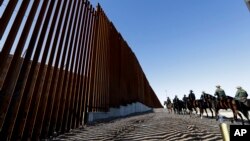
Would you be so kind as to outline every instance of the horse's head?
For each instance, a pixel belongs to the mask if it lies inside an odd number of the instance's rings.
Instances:
[[[204,96],[204,100],[207,101],[212,101],[216,100],[216,97],[210,94],[205,93],[203,94]]]

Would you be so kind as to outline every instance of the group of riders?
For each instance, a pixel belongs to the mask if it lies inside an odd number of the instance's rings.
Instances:
[[[234,99],[239,101],[245,104],[245,105],[249,104],[247,102],[248,93],[240,86],[236,87],[237,89]],[[214,96],[218,97],[217,98],[217,101],[225,101],[227,97],[224,90],[222,89],[220,85],[217,85],[216,88]],[[185,104],[188,102],[188,98],[191,101],[197,100],[196,99],[195,95],[192,90],[190,90],[190,92],[187,98],[186,94],[185,93],[183,98],[184,99],[182,99]],[[206,94],[205,91],[202,91],[202,93],[200,99],[204,101],[204,95]],[[176,94],[175,97],[173,100],[174,103],[180,100],[179,99]],[[170,103],[171,103],[171,101],[169,97],[167,97],[167,104]]]
[[[207,112],[205,108],[209,108],[211,111],[213,116],[212,108],[213,109],[215,110],[215,115],[218,116],[218,110],[220,109],[224,109],[231,108],[234,113],[234,117],[237,121],[237,115],[238,113],[242,120],[242,118],[240,113],[238,111],[242,112],[245,117],[246,115],[248,120],[248,114],[247,112],[250,108],[249,100],[247,100],[248,94],[241,86],[236,87],[237,89],[235,96],[236,97],[231,97],[226,95],[225,91],[222,89],[220,85],[217,85],[215,91],[214,96],[206,93],[203,91],[199,100],[196,100],[196,96],[191,89],[190,92],[187,97],[185,93],[184,96],[180,101],[176,94],[173,100],[173,104],[172,104],[170,99],[171,98],[167,97],[167,101],[165,101],[164,106],[166,103],[167,108],[169,109],[168,105],[171,104],[173,105],[173,108],[175,112],[177,111],[178,113],[178,109],[174,109],[178,106],[178,104],[175,108],[175,104],[177,103],[180,105],[179,103],[184,103],[182,104],[184,108],[189,110],[191,109],[191,114],[193,107],[195,110],[197,114],[196,107],[200,108],[200,110]],[[208,96],[210,96],[210,102],[207,102]],[[191,106],[191,107],[192,108],[187,108]]]

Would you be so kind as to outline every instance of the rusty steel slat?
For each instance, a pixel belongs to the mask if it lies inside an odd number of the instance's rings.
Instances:
[[[58,24],[59,24],[56,29],[56,33],[54,37],[53,45],[51,46],[52,48],[49,57],[49,62],[48,62],[46,74],[44,82],[46,82],[43,86],[42,91],[41,89],[41,94],[43,94],[40,99],[40,102],[36,113],[38,114],[34,117],[36,117],[34,121],[33,130],[35,131],[28,131],[28,132],[32,138],[32,140],[37,140],[40,138],[40,134],[42,129],[42,125],[44,120],[45,113],[47,108],[47,103],[49,95],[49,89],[51,85],[53,85],[54,84],[50,81],[54,81],[51,76],[53,72],[52,71],[52,64],[55,57],[55,53],[57,45],[58,39],[58,38],[62,24],[63,16],[65,15],[61,12],[65,9],[67,2],[66,0],[62,2],[64,3],[58,3],[55,11],[55,15],[54,15],[51,28],[51,32],[48,37],[52,39],[52,34],[53,34],[56,22],[58,19],[59,18]],[[50,39],[49,39],[47,43],[49,43],[46,45],[49,45]],[[53,68],[55,69],[53,70],[57,70],[57,66]],[[60,7],[62,8],[60,13],[59,14]],[[52,102],[49,104],[53,105],[53,102],[49,101]],[[43,63],[45,63],[46,59],[45,59]],[[51,108],[52,106],[48,107]],[[39,92],[34,92],[37,93]],[[60,18],[59,16],[60,14]]]
[[[97,111],[103,111],[104,109],[104,105],[105,91],[106,83],[104,83],[105,71],[106,67],[105,69],[105,47],[106,49],[105,42],[106,38],[104,37],[106,36],[105,31],[105,24],[106,22],[104,18],[104,14],[102,10],[102,17],[103,25],[102,24],[103,28],[102,35],[103,33],[102,38],[103,38],[102,41],[102,49],[101,54],[102,54],[100,59],[101,63],[100,62],[101,66],[99,66],[103,69],[101,70],[100,71],[100,81],[101,85],[99,97],[100,100],[98,101],[100,101],[98,106],[102,108]]]
[[[9,136],[11,133],[12,132],[15,120],[18,109],[18,94],[14,95],[13,96],[14,88],[16,84],[18,76],[20,73],[20,69],[23,61],[21,57],[20,57],[27,38],[29,32],[38,6],[40,1],[37,1],[33,3],[31,10],[34,12],[30,12],[26,22],[22,33],[20,37],[20,39],[17,45],[17,47],[12,60],[11,63],[10,68],[7,74],[6,78],[7,78],[3,85],[2,92],[6,94],[7,95],[13,95],[12,97],[7,115],[3,127],[3,131],[0,131],[0,138],[2,139],[6,138],[7,141],[10,136]]]
[[[106,50],[105,42],[106,38],[104,37],[106,37],[105,26],[106,22],[104,18],[104,14],[102,10],[102,15],[103,27],[103,31],[102,35],[103,33],[102,37],[103,35],[102,39],[103,37],[102,42],[102,49],[101,54],[102,52],[101,59],[101,64],[102,72],[100,69],[100,81],[101,85],[100,92],[100,100],[99,107],[102,107],[97,111],[101,111],[103,112],[105,107],[104,106],[105,93],[106,83],[104,83],[105,71],[106,71],[105,64],[105,48]]]
[[[98,29],[99,32],[98,33],[97,43],[96,54],[96,62],[95,73],[94,77],[95,76],[94,80],[95,80],[94,86],[93,97],[91,106],[94,107],[92,111],[90,112],[96,112],[97,110],[96,106],[97,107],[99,103],[100,85],[101,87],[100,78],[100,72],[101,70],[100,65],[100,61],[102,53],[101,51],[102,31],[102,22],[101,18],[102,20],[101,13],[101,8],[102,7],[98,6],[98,9],[100,9],[99,16],[99,24],[100,22]]]
[[[120,75],[120,55],[121,57],[119,49],[120,48],[119,41],[119,35],[116,31],[115,28],[111,22],[110,24],[111,32],[109,36],[111,44],[110,45],[110,64],[113,64],[111,65],[110,66],[111,70],[110,71],[110,105],[113,107],[118,107],[118,106],[117,102],[119,101],[119,97],[117,95],[119,94],[120,86],[119,88],[120,83],[120,79],[119,81]]]
[[[83,82],[82,84],[85,74],[84,76],[85,63],[84,59],[86,56],[85,51],[86,53],[87,47],[86,48],[85,44],[90,41],[89,40],[87,37],[89,36],[90,25],[89,11],[89,2],[84,1],[84,15],[83,19],[84,23],[84,27],[82,27],[81,35],[81,41],[79,45],[81,47],[81,51],[78,58],[79,62],[78,72],[79,76],[77,84],[77,92],[76,92],[78,99],[77,97],[77,102],[74,103],[75,109],[74,108],[75,117],[73,117],[72,122],[72,127],[70,128],[78,127],[80,126],[79,122],[77,122],[80,118],[80,114],[79,109],[81,108],[80,105],[83,94],[82,92]]]
[[[97,12],[98,20],[98,24],[99,22],[98,26],[97,37],[95,43],[96,41],[95,60],[95,67],[93,71],[94,71],[93,78],[93,89],[90,96],[91,96],[91,98],[89,104],[89,112],[95,112],[96,110],[96,104],[97,100],[96,99],[98,91],[98,88],[99,84],[98,86],[99,81],[98,76],[99,67],[100,45],[101,24],[100,9],[101,11],[100,5],[97,6],[97,11],[98,11],[100,12]]]
[[[63,109],[62,108],[63,113],[59,116],[63,116],[62,120],[60,121],[62,126],[61,127],[58,131],[64,133],[65,132],[65,128],[67,124],[68,120],[67,121],[68,115],[67,117],[68,113],[68,110],[71,99],[72,91],[72,86],[74,75],[72,71],[73,71],[73,67],[74,63],[69,64],[70,58],[71,57],[71,61],[74,57],[75,47],[74,45],[73,48],[71,45],[73,44],[75,32],[76,26],[76,22],[74,19],[73,28],[73,32],[71,37],[70,42],[69,44],[71,47],[68,53],[69,57],[68,55],[68,65],[70,65],[70,69],[69,72],[67,68],[67,70],[69,74],[69,80],[67,85],[69,85],[66,87],[69,87],[65,90],[66,94],[66,101],[62,103],[64,104],[62,105],[65,105]],[[78,1],[77,3],[77,7],[74,12],[74,18],[75,20],[77,16],[75,16],[79,13],[79,9],[80,5]],[[73,50],[73,53],[72,58],[71,55],[71,54]],[[73,60],[72,62],[74,62]],[[66,117],[66,121],[65,119]]]
[[[0,40],[1,40],[4,33],[4,31],[5,31],[10,19],[11,19],[11,17],[17,4],[18,0],[13,0],[9,1],[9,2],[1,18],[0,19]],[[1,0],[1,6],[3,2],[3,1],[4,0]]]
[[[60,97],[61,92],[58,92],[56,93],[57,88],[59,88],[61,82],[62,81],[58,82],[60,78],[63,81],[64,78],[62,77],[63,73],[63,67],[65,58],[66,50],[65,48],[64,53],[65,51],[64,55],[61,60],[62,63],[61,64],[60,71],[58,68],[59,63],[61,54],[63,50],[63,41],[65,37],[66,25],[67,27],[68,20],[66,20],[64,19],[68,19],[70,11],[71,10],[67,10],[71,7],[72,1],[71,2],[67,1],[69,2],[67,5],[67,9],[63,8],[65,10],[64,13],[65,14],[66,12],[66,16],[64,18],[63,29],[62,27],[62,32],[60,33],[60,29],[62,25],[61,24],[59,28],[58,26],[58,30],[56,34],[62,34],[61,35],[57,53],[54,67],[53,72],[51,85],[49,91],[50,96],[49,96],[46,109],[43,125],[41,137],[43,138],[47,138],[48,137],[49,127],[51,123],[52,110],[56,107],[58,108],[58,102],[56,99]],[[59,22],[60,24],[61,22],[61,18]]]
[[[104,69],[103,68],[103,50],[104,46],[103,45],[104,35],[103,31],[104,33],[103,26],[104,26],[103,19],[102,10],[101,8],[100,17],[100,34],[99,39],[100,37],[99,42],[99,51],[97,51],[101,54],[98,55],[99,60],[98,58],[98,64],[99,62],[98,67],[100,68],[97,68],[97,76],[98,82],[96,86],[97,91],[96,94],[96,100],[93,101],[96,101],[94,107],[98,107],[94,109],[96,110],[94,111],[100,111],[100,108],[102,103],[101,99],[103,94],[102,88],[103,90],[103,86],[104,84],[102,82],[102,77]]]
[[[119,81],[120,86],[118,87],[120,87],[119,92],[120,95],[119,102],[117,103],[119,107],[120,104],[123,105],[123,98],[124,100],[123,96],[124,98],[123,87],[123,79],[124,81],[123,76],[123,66],[124,62],[123,59],[124,61],[123,57],[124,59],[123,55],[124,57],[122,50],[123,52],[122,40],[121,36],[119,36],[119,40],[120,50],[119,49],[120,57],[120,83]]]
[[[50,123],[50,120],[52,115],[52,111],[55,107],[58,108],[58,101],[57,99],[61,96],[58,96],[62,93],[56,94],[55,92],[58,85],[58,78],[62,79],[61,78],[62,73],[60,73],[60,77],[58,77],[58,69],[54,69],[53,71],[52,86],[50,88],[50,92],[49,90],[50,95],[47,103],[48,105],[46,109],[45,121],[44,121],[42,134],[44,139],[46,137],[47,137],[48,132]],[[62,37],[61,37],[58,51],[56,59],[55,68],[58,68],[60,55],[61,54],[63,39],[65,34],[66,24],[67,20],[64,25],[63,31],[62,33]],[[68,19],[69,13],[69,12],[68,8],[71,7],[71,6],[72,1],[64,12],[68,11],[65,19]],[[56,79],[53,78],[56,77]],[[64,7],[63,9],[65,9]],[[60,72],[62,72],[61,70]]]
[[[100,61],[102,53],[101,49],[102,43],[101,45],[102,39],[102,24],[103,26],[101,14],[101,9],[100,7],[99,18],[99,26],[98,30],[99,29],[97,41],[97,47],[96,54],[97,52],[96,59],[97,57],[96,61],[95,76],[96,76],[95,79],[95,86],[94,84],[95,88],[93,94],[94,94],[92,107],[93,109],[92,113],[97,111],[97,107],[99,107],[99,105],[98,105],[100,101],[99,100],[100,91],[101,85],[100,79],[101,63]]]
[[[30,2],[29,1],[25,1],[21,3],[20,9],[15,19],[7,37],[3,47],[0,53],[0,68],[3,68],[7,66],[6,64],[12,47],[13,47],[14,42],[17,37],[17,33],[20,27],[26,11],[28,6]],[[7,99],[5,98],[10,97],[4,94],[6,93],[2,92],[0,94],[0,103],[8,106],[9,102],[9,98]],[[6,76],[4,72],[4,69],[0,69],[0,75],[1,81],[5,82],[5,78]],[[1,104],[0,106],[0,113],[6,113],[6,110],[1,108],[3,106]],[[6,22],[1,20],[0,25],[6,26],[3,24]],[[0,119],[0,128],[1,130],[2,124],[2,119]],[[2,88],[3,83],[0,83],[0,91]],[[0,27],[0,30],[7,28],[5,27]],[[3,116],[1,114],[0,118]],[[8,67],[7,70],[9,69]],[[11,2],[10,4],[12,4]],[[0,19],[2,20],[2,18]],[[7,20],[6,18],[5,20]],[[2,23],[3,21],[4,23]]]
[[[84,71],[85,76],[83,76],[82,87],[83,85],[82,93],[80,109],[79,108],[80,116],[79,121],[80,125],[83,125],[87,120],[87,116],[88,100],[90,88],[91,81],[90,83],[91,77],[91,70],[94,51],[95,39],[95,35],[97,31],[96,16],[96,14],[94,8],[91,6],[90,20],[91,29],[90,29],[91,31],[89,37],[90,35],[90,40],[87,47],[86,45],[86,47],[88,50],[85,54],[86,57],[82,59],[86,59],[86,63],[84,66],[85,70],[81,71],[83,72]]]
[[[75,20],[73,30],[73,33],[70,45],[74,45],[72,49],[73,51],[71,60],[70,73],[70,82],[68,87],[69,87],[68,97],[66,101],[66,112],[64,112],[64,119],[62,121],[62,126],[61,130],[62,132],[69,131],[70,129],[69,125],[70,125],[69,115],[71,114],[71,104],[74,103],[74,99],[75,93],[74,95],[75,80],[76,74],[73,72],[75,64],[75,55],[77,47],[76,46],[74,43],[76,38],[75,36],[77,32],[77,21]],[[75,19],[80,16],[79,15],[79,12],[81,8],[81,2],[78,2],[77,10],[76,12]]]
[[[29,72],[29,66],[30,62],[29,62],[34,46],[35,43],[37,38],[39,28],[40,28],[42,20],[44,15],[44,11],[46,10],[47,2],[46,0],[43,4],[39,15],[33,32],[31,38],[29,45],[28,49],[27,47],[27,52],[22,65],[21,70],[19,74],[23,74],[18,76],[18,80],[14,91],[14,95],[15,99],[14,100],[12,104],[11,102],[12,107],[15,107],[16,111],[13,112],[13,118],[15,118],[11,121],[15,123],[16,119],[18,119],[17,117],[17,113],[19,109],[21,101],[23,94],[24,93],[20,92],[23,87],[23,86],[26,82],[27,77],[26,77]],[[12,135],[12,131],[9,135],[10,136]],[[10,128],[13,128],[13,127],[10,126]],[[15,129],[17,130],[17,128],[14,128]]]
[[[0,53],[0,68],[6,68],[4,69],[0,69],[0,76],[1,80],[0,85],[0,91],[2,88],[3,82],[5,81],[6,73],[4,73],[4,70],[9,70],[9,65],[7,65],[7,61],[9,57],[10,52],[17,35],[17,33],[19,29],[23,19],[29,3],[30,2],[26,1],[21,4],[20,9],[18,13],[8,34],[6,40]],[[4,92],[1,92],[0,95],[0,113],[5,113],[4,107],[2,110],[3,105],[8,105],[9,100],[4,98],[6,97]],[[3,15],[3,16],[0,20],[0,26],[5,26],[5,21],[1,21],[4,20],[9,20],[5,18],[11,18],[11,15],[7,14],[7,16]],[[6,12],[10,12],[11,13],[13,9],[14,10],[12,6],[16,5],[14,1],[8,4]],[[5,116],[6,115],[0,115],[0,130],[2,126],[2,122],[1,122]],[[0,30],[5,30],[6,27],[0,27]],[[10,9],[11,11],[9,11]]]
[[[80,114],[79,110],[81,107],[81,101],[83,94],[82,92],[83,88],[82,89],[83,85],[82,84],[84,77],[83,71],[85,67],[84,66],[83,58],[85,57],[84,50],[86,50],[86,47],[84,47],[84,41],[87,42],[84,39],[84,34],[86,34],[88,35],[86,30],[91,28],[88,27],[87,29],[87,16],[88,4],[85,0],[84,3],[84,18],[83,16],[84,25],[83,23],[81,24],[86,26],[82,28],[80,36],[81,35],[79,46],[80,48],[81,46],[81,51],[79,55],[79,61],[78,72],[79,76],[77,84],[77,93],[76,91],[77,96],[78,96],[76,104],[75,102],[75,107],[74,112],[76,116],[73,120],[72,122],[74,126],[78,127],[77,128],[81,126],[79,122],[76,121],[79,121],[81,115]]]
[[[57,87],[56,94],[58,90],[61,96],[62,97],[57,96],[56,102],[57,100],[57,106],[54,110],[53,108],[52,123],[52,125],[50,125],[49,132],[50,136],[51,135],[55,132],[60,132],[59,130],[61,127],[61,123],[62,125],[61,119],[63,115],[62,114],[64,111],[64,103],[66,99],[66,92],[68,88],[69,72],[68,73],[69,65],[69,61],[70,53],[66,54],[67,53],[65,49],[65,51],[63,55],[65,66],[65,71],[63,75],[62,73],[63,79],[64,77],[62,84]],[[70,27],[66,35],[67,35],[66,41],[65,44],[69,51],[72,51],[69,49],[71,49],[69,45],[70,35],[69,31],[70,32],[72,28],[73,17],[75,9],[77,3],[78,2],[74,1],[73,8],[71,8],[71,14],[70,18],[69,27]],[[63,72],[63,69],[64,65],[62,64],[61,63],[61,68]],[[65,58],[67,54],[67,60],[65,60],[66,58]],[[61,71],[60,69],[60,73],[61,75]]]
[[[108,46],[107,41],[108,31],[105,29],[107,28],[106,25],[108,21],[107,19],[106,21],[105,15],[103,12],[103,19],[104,23],[103,28],[104,32],[103,30],[104,34],[103,45],[104,48],[103,49],[103,67],[104,71],[103,69],[102,82],[103,86],[102,90],[103,92],[101,100],[101,105],[102,109],[99,109],[104,112],[106,108],[106,98],[107,94],[106,92],[107,86],[107,82],[106,78],[107,74],[106,75],[107,67],[106,54],[106,50]]]
[[[85,102],[84,113],[83,117],[84,123],[87,123],[88,117],[88,112],[93,110],[92,109],[91,107],[92,105],[92,99],[93,94],[94,74],[95,67],[96,51],[97,42],[98,32],[98,27],[99,22],[98,17],[99,9],[97,9],[96,13],[95,11],[95,15],[94,22],[95,22],[94,27],[95,27],[94,36],[92,42],[92,49],[91,58],[89,74],[89,83],[87,85],[87,89],[85,97]]]
[[[109,72],[110,68],[109,65],[110,61],[108,57],[109,57],[109,51],[108,53],[110,46],[109,38],[110,26],[109,21],[107,17],[106,16],[105,14],[106,25],[105,23],[106,27],[105,25],[106,35],[106,39],[104,40],[106,45],[105,52],[105,61],[103,62],[106,62],[105,68],[106,67],[105,71],[105,75],[104,82],[106,86],[105,88],[105,92],[104,107],[104,112],[107,112],[108,111],[110,107],[109,106],[109,88],[110,90],[109,83],[109,77],[110,79]]]
[[[80,48],[77,43],[80,36],[79,35],[81,21],[80,17],[82,17],[82,12],[84,7],[83,6],[84,2],[82,1],[81,0],[79,7],[80,8],[78,12],[78,20],[76,21],[78,25],[76,25],[76,30],[75,28],[76,33],[75,34],[74,45],[73,60],[72,69],[75,70],[71,72],[74,74],[73,76],[72,95],[73,96],[71,100],[70,107],[69,106],[68,122],[67,129],[69,130],[75,128],[75,126],[72,126],[72,118],[76,117],[75,116],[74,109],[76,108],[74,107],[77,100],[76,101],[77,96],[75,95],[77,95],[76,91],[77,87],[76,88],[78,81],[78,77],[79,77],[77,72],[78,66]]]
[[[105,107],[105,112],[109,112],[107,111],[111,108],[110,106],[109,99],[110,95],[109,91],[110,87],[110,82],[109,84],[110,80],[110,42],[109,38],[110,30],[110,23],[107,18],[107,15],[106,18],[107,21],[106,26],[107,26],[106,29],[108,32],[106,39],[107,37],[107,42],[106,55],[107,67],[106,76],[107,74],[106,79],[107,83],[107,87],[106,94],[107,92]]]
[[[48,130],[49,128],[49,132],[46,131],[46,133],[46,134],[53,135],[54,132],[59,132],[56,129],[57,126],[61,126],[59,122],[58,123],[58,118],[63,118],[57,115],[62,112],[63,109],[62,104],[65,101],[66,97],[66,92],[65,92],[67,88],[68,80],[69,77],[68,76],[69,60],[66,59],[67,56],[69,59],[69,54],[67,54],[67,50],[70,50],[69,43],[70,38],[70,34],[69,32],[71,31],[74,14],[74,10],[76,6],[76,1],[73,1],[73,4],[70,9],[71,9],[70,16],[67,15],[66,19],[65,19],[67,23],[63,29],[66,29],[67,25],[69,27],[67,30],[66,35],[64,35],[65,30],[63,30],[63,37],[67,37],[65,38],[64,49],[62,59],[60,67],[59,78],[61,78],[59,85],[58,84],[56,90],[55,95],[56,93],[55,99],[56,105],[52,112],[51,119],[51,123],[47,129],[45,130]],[[71,6],[71,3],[70,4]],[[67,20],[68,19],[70,20]]]
[[[24,110],[23,111],[19,111],[19,113],[21,117],[19,118],[18,119],[18,129],[17,134],[13,135],[16,136],[19,138],[21,138],[23,134],[25,126],[29,111],[31,102],[33,96],[32,96],[34,88],[34,83],[33,83],[36,79],[34,76],[36,72],[36,70],[38,63],[39,56],[41,51],[43,42],[45,37],[46,31],[48,26],[52,11],[54,5],[54,1],[51,1],[51,3],[48,10],[48,14],[45,19],[45,20],[37,46],[34,57],[33,62],[32,60],[30,71],[28,76],[26,85],[25,86],[24,91],[23,93],[25,94],[22,99],[21,106],[20,108]]]
[[[42,58],[39,69],[38,70],[38,74],[36,79],[34,82],[34,89],[30,89],[29,92],[31,96],[31,101],[29,102],[28,115],[26,118],[26,122],[27,121],[25,125],[23,134],[23,138],[26,139],[30,140],[31,138],[34,127],[41,98],[43,85],[44,85],[44,81],[46,74],[48,70],[46,63],[47,58],[48,58],[51,41],[53,42],[52,39],[56,22],[57,18],[58,12],[60,7],[60,2],[57,2],[55,8],[55,3],[52,3],[53,5],[54,6],[48,9],[52,11],[48,13],[51,14],[53,10],[54,8],[55,10],[53,18],[52,16],[52,21],[48,35],[43,52],[39,51],[37,53],[37,59],[35,55],[35,58],[33,61],[38,60],[40,54],[42,53]],[[43,103],[43,99],[47,97],[44,94],[43,97],[42,101]],[[51,19],[51,15],[48,18],[49,22]],[[39,45],[38,48],[40,48]],[[45,42],[44,40],[43,43]]]

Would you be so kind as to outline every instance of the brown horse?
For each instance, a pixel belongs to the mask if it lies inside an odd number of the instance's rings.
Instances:
[[[173,103],[169,102],[168,104],[167,101],[164,101],[164,106],[165,104],[167,108],[169,113],[172,113],[173,107]]]
[[[219,110],[222,109],[231,109],[233,113],[234,117],[232,121],[237,121],[237,115],[239,115],[241,119],[243,125],[244,125],[244,121],[242,116],[240,112],[244,113],[243,114],[248,120],[249,122],[248,112],[247,108],[242,105],[240,101],[234,99],[233,97],[227,96],[226,99],[222,100],[217,100],[216,97],[213,96],[209,94],[204,94],[204,97],[205,101],[212,105],[212,106],[215,111],[215,116],[217,121],[219,119],[218,114]]]
[[[197,113],[197,107],[200,107],[198,105],[198,101],[189,99],[188,97],[187,100],[187,108],[189,111],[190,115],[190,117],[193,111],[193,108],[197,115],[198,111]]]
[[[204,109],[207,114],[207,118],[208,116],[208,114],[206,108],[208,108],[208,105],[203,101],[205,100],[199,99],[197,100],[192,100],[194,101],[188,100],[188,108],[192,113],[193,108],[196,112],[197,115],[198,113],[197,108],[198,108],[200,112],[200,116],[202,119],[204,111]],[[190,114],[191,116],[191,113]]]
[[[212,103],[208,102],[204,99],[203,98],[201,106],[202,108],[203,109],[201,112],[201,116],[203,116],[203,110],[206,112],[208,118],[207,108],[208,109],[209,109],[212,115],[212,119],[214,116],[214,114],[212,108],[213,108],[212,105],[213,107]]]

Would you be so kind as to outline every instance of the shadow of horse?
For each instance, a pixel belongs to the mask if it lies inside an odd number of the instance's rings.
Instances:
[[[168,113],[172,113],[173,109],[173,103],[169,102],[168,104],[167,101],[164,101],[164,105],[166,105],[167,110],[168,108]]]
[[[222,100],[217,100],[217,98],[216,97],[211,95],[212,94],[204,94],[204,98],[206,102],[210,104],[212,107],[213,110],[214,108],[216,120],[220,119],[219,118],[218,114],[220,109],[226,109],[224,110],[231,109],[233,113],[233,117],[232,122],[237,121],[237,116],[238,114],[241,119],[243,126],[244,124],[244,120],[241,114],[241,113],[247,118],[248,122],[250,122],[249,120],[248,107],[243,105],[243,103],[239,101],[234,99],[233,97],[227,96],[226,99]]]

